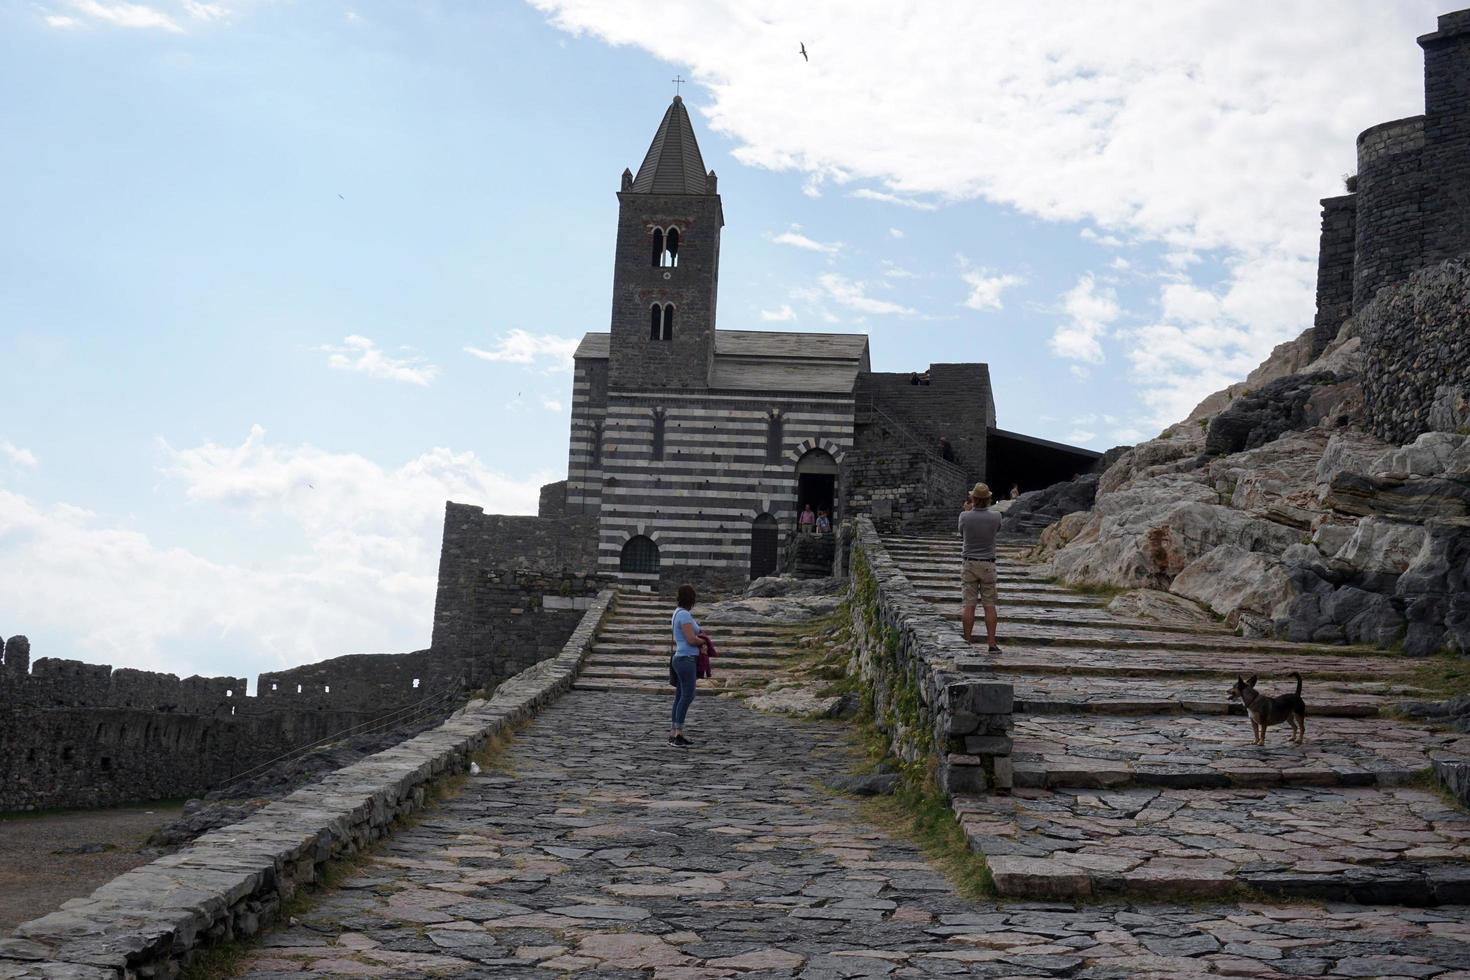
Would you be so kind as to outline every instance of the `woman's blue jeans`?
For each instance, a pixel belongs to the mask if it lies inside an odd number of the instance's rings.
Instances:
[[[689,656],[680,657],[676,656],[673,660],[673,668],[678,682],[672,712],[672,727],[676,729],[682,728],[690,705],[695,697],[697,666],[697,657]]]

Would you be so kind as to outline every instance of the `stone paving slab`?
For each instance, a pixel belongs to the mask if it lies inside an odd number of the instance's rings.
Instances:
[[[998,656],[988,654],[981,646],[973,653],[978,662],[1002,672],[1063,673],[1086,675],[1174,676],[1194,675],[1228,679],[1255,673],[1268,685],[1295,685],[1287,672],[1300,672],[1310,686],[1314,677],[1390,682],[1405,682],[1421,664],[1405,658],[1380,655],[1338,655],[1327,653],[1293,655],[1288,662],[1276,655],[1260,656],[1249,650],[1219,651],[1188,651],[1136,648],[1121,658],[1116,650],[1103,648],[1044,646],[1011,644]]]
[[[1241,704],[1227,700],[1228,688],[1225,680],[1205,677],[1187,678],[1065,675],[1051,674],[1030,675],[1002,670],[998,675],[1013,684],[1017,714],[1164,714],[1241,715],[1243,728],[1249,731]],[[1364,682],[1316,681],[1309,690],[1309,716],[1354,717],[1375,717],[1381,710],[1402,700],[1408,689],[1394,685],[1377,685]],[[1292,690],[1291,684],[1261,683],[1263,691]]]
[[[693,980],[700,978],[1014,977],[1133,978],[1337,976],[1400,975],[1449,978],[1470,967],[1470,909],[1381,909],[1313,904],[1105,905],[970,903],[958,898],[911,844],[891,839],[863,822],[853,801],[818,790],[816,781],[845,771],[855,755],[843,728],[755,714],[734,701],[696,700],[688,719],[698,747],[685,753],[662,745],[667,702],[637,696],[574,693],[540,716],[509,748],[505,772],[485,771],[410,831],[391,838],[373,859],[288,928],[269,934],[243,965],[246,980],[340,976],[520,978],[588,977]]]
[[[1181,790],[1148,788],[1017,790],[1013,797],[958,797],[954,804],[973,848],[986,855],[1001,895],[1075,899],[1126,893],[1136,896],[1219,896],[1239,887],[1279,896],[1412,905],[1463,904],[1470,900],[1470,817],[1433,793],[1417,789],[1294,787],[1265,789]]]
[[[1409,722],[1308,717],[1308,740],[1302,745],[1289,744],[1286,726],[1268,731],[1266,746],[1251,745],[1250,725],[1245,718],[1190,718],[1151,716],[1130,718],[1067,715],[1016,719],[1013,756],[1016,786],[1099,788],[1130,785],[1206,788],[1294,785],[1330,786],[1403,785],[1424,772],[1435,760],[1470,756],[1470,735],[1437,731]]]

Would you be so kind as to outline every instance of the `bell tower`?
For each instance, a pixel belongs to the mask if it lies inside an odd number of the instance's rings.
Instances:
[[[620,187],[610,335],[609,382],[618,388],[707,388],[713,361],[720,232],[724,221],[714,173],[706,171],[682,97],[674,95],[636,176],[625,169]]]

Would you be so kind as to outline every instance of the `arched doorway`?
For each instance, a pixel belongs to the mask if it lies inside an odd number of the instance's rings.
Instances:
[[[619,565],[621,572],[636,574],[648,574],[657,575],[659,571],[659,553],[657,545],[650,537],[638,535],[629,539],[622,548]]]
[[[750,555],[750,576],[752,580],[775,573],[778,565],[779,543],[779,530],[777,522],[773,516],[768,513],[763,513],[755,518],[752,525]]]
[[[797,509],[799,514],[809,503],[814,511],[827,511],[829,515],[834,514],[834,507],[838,466],[831,454],[821,449],[811,449],[800,458],[796,465],[797,481]]]

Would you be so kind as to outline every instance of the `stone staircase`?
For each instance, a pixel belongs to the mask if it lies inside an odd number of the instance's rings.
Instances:
[[[639,593],[620,592],[597,634],[587,664],[573,686],[576,690],[629,691],[672,695],[667,663],[672,650],[670,619],[674,606],[670,597]],[[712,663],[713,677],[699,681],[699,696],[726,694],[750,680],[764,679],[781,668],[782,662],[796,654],[794,639],[799,634],[784,626],[723,623],[716,617],[707,620],[696,606],[695,616],[713,639],[720,655]]]
[[[1426,694],[1414,687],[1414,662],[1366,649],[1244,639],[1217,625],[1177,626],[1113,616],[1105,599],[1056,585],[1012,549],[1000,553],[1000,656],[976,655],[1015,687],[1014,792],[1009,796],[957,797],[954,806],[974,848],[986,855],[1002,897],[1070,900],[1092,897],[1221,897],[1238,893],[1414,905],[1470,902],[1470,817],[1422,782],[1432,759],[1470,753],[1470,737],[1391,718],[1393,703]],[[953,621],[960,617],[958,541],[945,536],[885,536],[885,547],[919,593]],[[1308,711],[1306,744],[1290,745],[1287,725],[1270,728],[1264,748],[1252,745],[1249,721],[1226,693],[1237,674],[1256,673],[1266,694],[1292,689],[1291,670],[1302,673]]]

